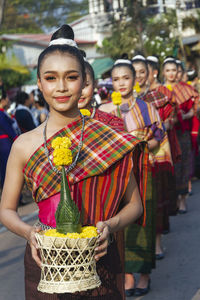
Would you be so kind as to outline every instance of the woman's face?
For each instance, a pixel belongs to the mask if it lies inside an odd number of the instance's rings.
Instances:
[[[132,71],[127,67],[126,66],[123,66],[119,67],[115,67],[112,72],[112,77],[113,87],[116,92],[120,92],[122,96],[123,97],[128,96],[126,95],[132,94],[133,90],[134,83],[134,79]]]
[[[93,80],[89,72],[86,69],[86,84],[84,88],[82,90],[81,98],[79,100],[78,104],[78,108],[81,109],[85,108],[89,104],[92,99],[94,91],[94,85]]]
[[[152,66],[150,65],[148,65],[148,75],[149,73],[148,78],[149,84],[152,85],[156,80],[158,73],[158,71],[157,70],[153,70]]]
[[[182,66],[178,66],[177,70],[177,74],[176,79],[178,82],[181,81],[184,73],[182,68],[180,67]]]
[[[38,78],[38,86],[50,108],[50,111],[55,110],[53,111],[61,112],[77,110],[78,102],[80,98],[83,86],[83,79],[79,62],[75,57],[67,53],[54,52],[48,55],[44,59],[41,65],[40,70],[40,78]]]
[[[177,73],[177,68],[176,64],[172,63],[166,63],[164,66],[163,72],[163,76],[164,76],[166,82],[172,83],[176,81]]]
[[[136,74],[136,81],[139,83],[140,87],[144,87],[148,78],[148,72],[146,66],[141,62],[137,62],[132,64],[135,70]]]

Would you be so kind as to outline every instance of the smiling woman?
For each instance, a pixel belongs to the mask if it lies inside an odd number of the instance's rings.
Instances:
[[[86,77],[84,60],[74,41],[74,35],[70,26],[64,25],[53,34],[51,43],[40,55],[38,61],[38,86],[49,106],[50,110],[48,119],[37,128],[20,136],[14,144],[12,148],[8,163],[5,183],[0,204],[0,218],[2,223],[12,231],[28,240],[25,256],[25,287],[26,299],[46,299],[50,300],[65,299],[72,299],[76,300],[85,299],[107,300],[111,297],[116,300],[125,299],[123,276],[123,240],[120,232],[124,227],[138,219],[143,211],[142,203],[133,171],[133,163],[136,169],[141,165],[142,178],[146,177],[146,160],[147,152],[139,159],[138,153],[147,148],[145,143],[126,133],[114,130],[100,122],[84,116],[79,112],[78,103]],[[56,294],[41,293],[37,289],[40,278],[41,261],[38,255],[38,246],[35,236],[36,232],[56,227],[55,215],[60,200],[61,188],[61,177],[59,168],[54,164],[52,142],[57,137],[69,137],[71,141],[72,163],[68,166],[63,166],[67,175],[71,189],[71,196],[80,211],[80,221],[82,226],[89,225],[96,226],[99,234],[98,245],[95,249],[94,256],[97,263],[97,271],[101,279],[102,285],[98,288],[74,294],[66,292],[62,295]],[[39,209],[39,218],[37,226],[31,226],[23,222],[17,214],[17,206],[20,193],[25,180]],[[108,246],[111,233],[114,242]],[[72,274],[74,269],[69,269]],[[12,189],[9,188],[12,181]]]

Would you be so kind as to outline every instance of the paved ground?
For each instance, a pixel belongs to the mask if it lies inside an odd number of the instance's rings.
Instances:
[[[157,263],[157,268],[153,271],[151,289],[150,293],[144,297],[136,298],[126,298],[131,300],[135,299],[150,300],[200,300],[200,264],[199,260],[200,238],[200,181],[196,181],[193,185],[194,195],[188,198],[188,214],[184,215],[180,215],[171,218],[171,233],[162,237],[166,255],[165,259]],[[24,283],[23,258],[25,242],[24,240],[7,231],[0,225],[0,300],[24,300]],[[35,204],[31,203],[19,208],[20,215],[32,224],[36,218],[36,213],[30,214],[37,209]]]

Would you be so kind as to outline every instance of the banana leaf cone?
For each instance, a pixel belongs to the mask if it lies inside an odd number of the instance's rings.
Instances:
[[[66,175],[64,166],[62,166],[61,188],[60,199],[55,215],[56,221],[56,230],[60,233],[66,234],[69,233],[73,233],[75,232],[80,233],[81,229],[80,218],[80,213],[78,208],[75,203],[72,199],[68,182]]]

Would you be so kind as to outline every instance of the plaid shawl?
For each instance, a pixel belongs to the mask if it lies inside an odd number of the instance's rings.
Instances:
[[[124,162],[121,161],[130,153],[129,157],[135,154],[137,157],[134,167],[141,193],[142,198],[145,199],[145,186],[148,164],[147,166],[148,155],[146,145],[136,138],[124,132],[117,132],[98,121],[86,117],[83,141],[83,146],[76,166],[68,175],[70,184],[73,185],[79,183],[79,190],[77,194],[81,191],[80,186],[84,186],[84,192],[89,188],[90,193],[84,193],[84,197],[80,196],[81,200],[85,198],[83,206],[90,202],[89,199],[96,189],[95,196],[100,195],[100,190],[104,191],[104,200],[109,205],[109,195],[113,194],[112,200],[119,203],[124,193],[129,179],[129,175],[132,168],[132,159]],[[24,174],[27,185],[32,192],[33,198],[36,202],[46,199],[60,192],[60,177],[52,169],[45,154],[44,143],[32,155],[24,168]],[[81,118],[62,129],[46,141],[50,156],[52,152],[51,143],[53,138],[66,136],[70,137],[72,144],[71,148],[73,157],[76,155],[81,133],[82,123]],[[96,178],[102,176],[102,180],[97,191],[94,183]],[[109,176],[104,173],[109,172]]]
[[[176,101],[174,92],[169,90],[166,86],[162,85],[160,85],[157,87],[157,91],[158,91],[167,96],[168,98],[169,103],[173,105],[176,105]]]
[[[152,90],[147,93],[143,98],[143,100],[149,103],[152,103],[158,111],[160,116],[161,120],[164,121],[169,118],[174,116],[174,109],[172,105],[169,100],[168,96],[164,94],[157,89],[156,90]]]
[[[199,95],[197,91],[188,84],[183,82],[180,82],[173,86],[173,91],[175,94],[177,104],[180,105],[191,99],[192,99],[194,102],[196,98],[199,98]]]
[[[94,119],[99,121],[103,123],[116,130],[119,130],[124,131],[124,123],[122,119],[110,113],[107,113],[102,111],[98,109],[97,109],[94,116]],[[92,110],[91,111],[92,113]]]
[[[169,98],[164,94],[157,90],[151,90],[147,92],[141,99],[145,101],[146,102],[151,103],[155,104],[154,105],[157,109],[163,107],[167,104],[169,103]]]

